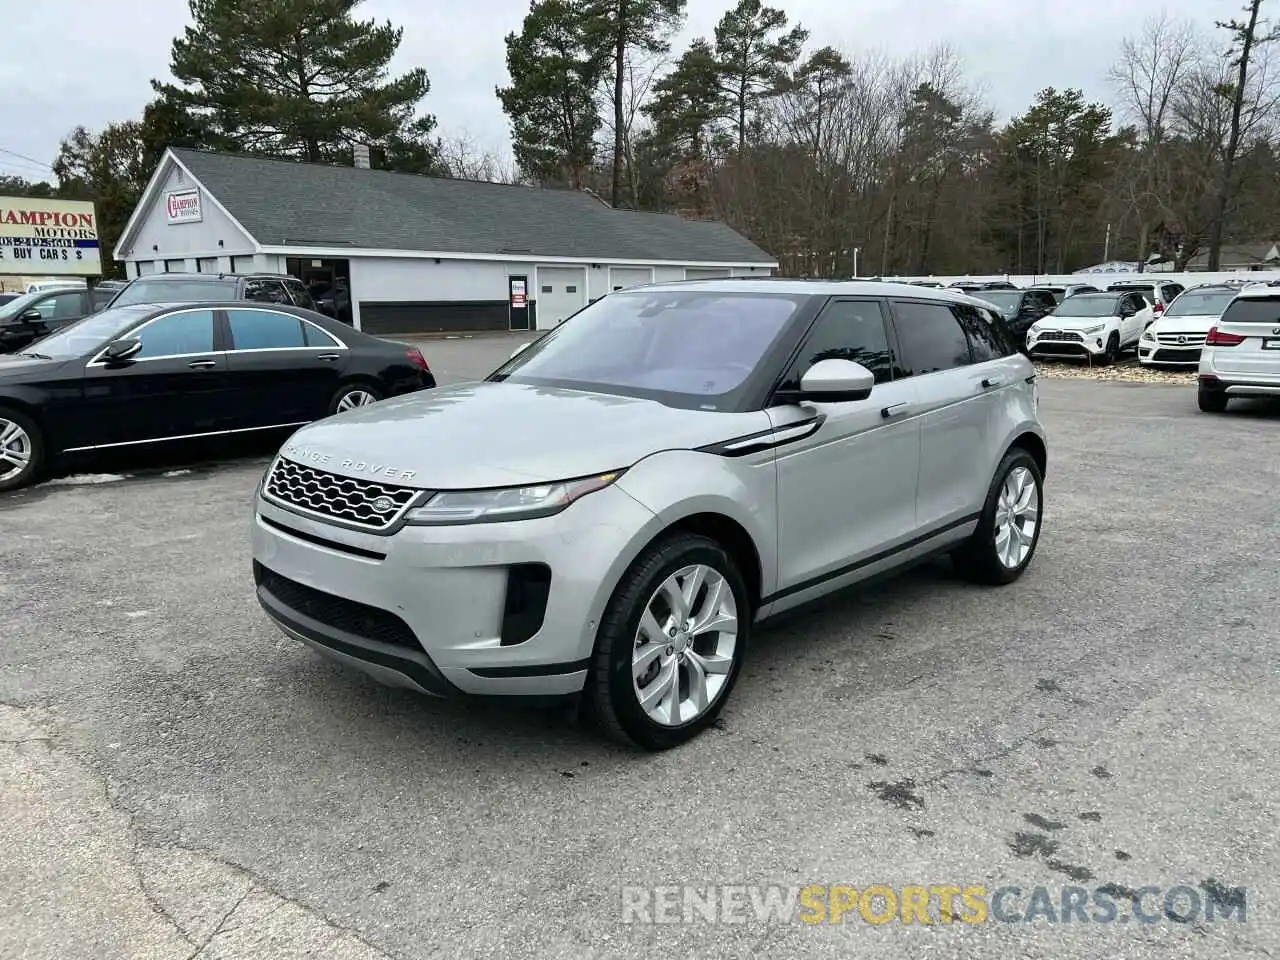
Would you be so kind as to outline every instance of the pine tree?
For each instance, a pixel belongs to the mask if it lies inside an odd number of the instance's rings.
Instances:
[[[419,105],[431,87],[425,71],[418,67],[398,77],[389,77],[388,66],[401,41],[403,31],[388,23],[355,20],[352,13],[364,0],[188,0],[193,23],[172,44],[171,70],[179,85],[152,81],[156,90],[167,101],[200,117],[213,143],[224,148],[317,162],[351,162],[353,142],[362,141],[396,156],[408,155],[419,172],[431,172],[433,116],[418,114]]]
[[[721,86],[729,100],[740,154],[745,148],[750,117],[755,113],[763,96],[775,87],[798,58],[809,33],[799,25],[784,34],[789,19],[783,10],[764,6],[760,0],[740,0],[736,7],[725,14],[715,28],[715,50],[721,72]]]
[[[592,54],[609,63],[611,68],[609,99],[613,114],[614,143],[613,148],[611,200],[613,206],[620,206],[626,118],[625,111],[625,80],[628,58],[637,53],[664,53],[669,50],[669,37],[683,23],[687,0],[585,0],[587,42]]]
[[[601,124],[595,96],[604,74],[605,60],[588,48],[583,7],[575,0],[533,0],[520,34],[511,33],[505,38],[510,85],[495,91],[511,123],[514,154],[522,172],[535,180],[566,183],[581,189],[595,155],[595,137]]]

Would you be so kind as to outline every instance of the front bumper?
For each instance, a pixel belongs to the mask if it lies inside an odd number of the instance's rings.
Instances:
[[[1047,338],[1042,336],[1032,341],[1028,335],[1027,348],[1031,358],[1080,359],[1086,359],[1105,355],[1105,334],[1092,335],[1086,334],[1078,334],[1079,340],[1064,336]]]
[[[1140,339],[1137,350],[1137,355],[1140,363],[1160,365],[1195,366],[1199,364],[1201,354],[1203,349],[1202,345],[1175,346]]]
[[[432,694],[562,695],[579,691],[585,682],[597,626],[613,585],[638,542],[646,541],[657,521],[654,514],[614,485],[586,496],[556,516],[512,522],[427,527],[405,526],[388,536],[334,526],[281,508],[259,497],[252,527],[252,547],[257,594],[264,611],[289,635],[337,661],[362,670],[379,681]]]

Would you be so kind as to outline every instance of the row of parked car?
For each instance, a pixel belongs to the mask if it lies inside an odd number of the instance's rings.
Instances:
[[[1131,349],[1141,365],[1155,367],[1192,367],[1198,370],[1198,400],[1201,411],[1223,412],[1232,398],[1280,397],[1280,282],[1253,283],[1243,280],[1200,284],[1188,287],[1170,280],[1119,280],[1102,289],[1083,284],[1019,287],[1004,281],[981,283],[959,281],[951,286],[994,305],[1032,358],[1086,360],[1091,363],[1113,363]]]
[[[62,283],[40,284],[23,294],[0,298],[0,353],[12,353],[81,319],[110,307],[185,301],[244,301],[279,304],[318,312],[350,324],[350,300],[345,286],[313,291],[295,277],[271,273],[233,274],[166,273],[140,277],[131,281],[103,281],[92,287]]]

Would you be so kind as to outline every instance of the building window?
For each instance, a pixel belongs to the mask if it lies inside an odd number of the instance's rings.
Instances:
[[[576,293],[577,289],[576,285],[568,285],[566,288],[566,293]]]
[[[185,263],[185,260],[164,260],[164,270],[166,273],[171,272],[183,272]]]
[[[231,273],[249,273],[253,271],[253,256],[247,256],[231,257]]]
[[[196,261],[197,271],[203,273],[214,274],[218,273],[218,258],[203,258]]]
[[[549,285],[544,285],[540,287],[542,293],[553,293],[553,288]]]

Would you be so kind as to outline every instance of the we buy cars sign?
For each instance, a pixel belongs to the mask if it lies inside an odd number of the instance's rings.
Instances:
[[[167,218],[169,224],[198,222],[202,220],[201,196],[198,189],[193,188],[184,190],[169,192],[166,197],[165,207]]]
[[[0,196],[0,274],[42,276],[96,276],[102,273],[97,219],[93,203],[39,198]]]

